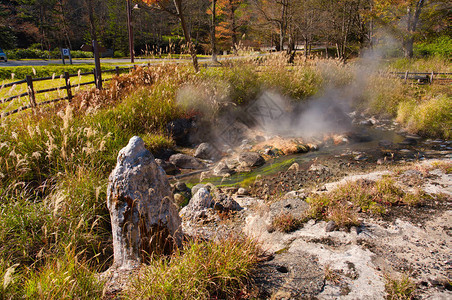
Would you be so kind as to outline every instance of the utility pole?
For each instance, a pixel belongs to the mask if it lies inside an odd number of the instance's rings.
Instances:
[[[131,63],[134,63],[134,49],[133,34],[132,19],[132,15],[131,0],[127,0],[127,21],[129,40],[129,48]]]

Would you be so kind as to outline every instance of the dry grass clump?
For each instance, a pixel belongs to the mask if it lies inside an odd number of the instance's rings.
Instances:
[[[388,177],[384,177],[376,181],[364,180],[360,180],[342,185],[332,192],[323,194],[317,194],[306,199],[311,204],[310,213],[310,217],[317,219],[330,220],[335,221],[338,226],[347,228],[351,226],[356,226],[360,225],[358,218],[359,211],[376,215],[384,215],[389,207],[397,205],[408,205],[412,206],[417,205],[423,201],[427,196],[424,192],[406,193],[396,184],[394,180]]]
[[[387,300],[405,300],[414,299],[415,295],[416,285],[410,277],[409,274],[403,274],[398,277],[391,276],[387,274],[385,276],[385,289],[387,293]]]
[[[288,233],[295,231],[301,227],[302,227],[303,223],[303,219],[299,218],[296,217],[289,213],[281,213],[273,218],[272,223],[272,228],[273,228],[281,232]]]
[[[217,242],[210,241],[206,242],[191,241],[186,244],[183,249],[174,253],[169,259],[161,258],[152,259],[149,265],[145,266],[137,277],[133,280],[131,288],[125,293],[127,298],[132,299],[229,299],[238,295],[244,289],[250,278],[251,274],[258,262],[259,249],[253,241],[241,238],[228,238]]]

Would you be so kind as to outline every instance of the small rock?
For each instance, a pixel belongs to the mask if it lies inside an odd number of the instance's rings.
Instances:
[[[364,154],[359,154],[353,158],[355,159],[353,160],[359,161],[363,161],[368,159],[368,157]]]
[[[385,164],[386,163],[386,159],[385,158],[381,158],[377,160],[377,164],[380,165]]]
[[[240,154],[238,158],[238,162],[244,167],[256,167],[265,164],[265,160],[262,156],[257,153],[253,152],[245,152]]]
[[[288,171],[299,172],[300,168],[299,164],[297,163],[293,163],[288,169]]]
[[[178,173],[178,171],[175,165],[171,163],[165,161],[161,159],[155,159],[155,162],[164,170],[166,174],[170,175],[174,175]]]
[[[202,159],[217,160],[220,156],[220,154],[211,144],[207,143],[201,143],[197,148],[195,152],[194,157]]]
[[[275,154],[271,148],[267,148],[264,150],[264,154],[270,156],[274,156]]]
[[[224,206],[220,203],[219,202],[215,202],[214,206],[214,210],[217,211],[222,211],[224,210]]]
[[[174,164],[176,167],[184,169],[202,169],[206,168],[205,164],[201,162],[195,158],[191,156],[179,153],[180,154],[175,154],[170,157],[169,159],[170,163]]]
[[[231,197],[225,194],[219,194],[218,197],[215,202],[218,203],[219,203],[223,206],[223,210],[226,211],[237,211],[242,209],[242,207]]]
[[[249,191],[245,188],[239,188],[237,192],[237,195],[240,196],[245,196],[249,194]]]
[[[198,184],[192,187],[191,191],[193,195],[197,193],[199,189],[204,188],[205,188],[209,191],[210,191],[210,187],[208,185],[204,184],[200,184],[202,183]]]
[[[367,119],[369,120],[364,120],[359,122],[358,124],[362,126],[373,126],[374,124],[371,119]]]
[[[237,192],[238,190],[238,188],[236,187],[226,187],[222,188],[222,191],[227,194],[230,195],[231,195]]]
[[[391,141],[385,140],[381,140],[381,142],[380,140],[378,144],[380,144],[378,145],[384,148],[388,148],[394,145],[393,144]]]
[[[398,143],[401,145],[405,145],[412,146],[417,145],[417,140],[415,138],[407,137],[409,138],[405,138],[402,142]]]
[[[292,198],[296,198],[304,200],[307,198],[307,194],[303,191],[305,190],[299,190],[297,191],[291,191],[285,194],[284,199]]]
[[[181,192],[186,191],[188,189],[185,183],[181,182],[177,182],[174,186],[176,190],[176,191]]]
[[[212,171],[214,176],[223,176],[232,174],[233,172],[228,166],[226,163],[226,162],[221,161],[214,167]]]
[[[183,206],[185,204],[186,198],[181,194],[177,193],[175,194],[174,195],[174,199],[176,204],[180,206]]]
[[[325,229],[326,232],[332,232],[338,229],[337,225],[336,225],[335,221],[329,221],[326,226]]]
[[[317,164],[312,164],[309,169],[309,171],[325,172],[329,172],[330,171],[329,168],[323,165]]]
[[[213,199],[209,191],[205,188],[200,188],[190,201],[188,205],[183,208],[179,213],[180,216],[185,219],[191,219],[195,220],[201,217],[203,210],[205,215],[205,210],[212,207],[214,203]]]

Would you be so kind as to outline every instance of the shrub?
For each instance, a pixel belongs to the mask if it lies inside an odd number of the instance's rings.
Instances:
[[[452,38],[448,36],[442,36],[430,42],[425,42],[414,45],[414,52],[416,56],[441,56],[447,58],[452,58]]]
[[[117,58],[122,58],[126,56],[124,52],[119,50],[115,50],[117,51],[114,51],[114,57]]]

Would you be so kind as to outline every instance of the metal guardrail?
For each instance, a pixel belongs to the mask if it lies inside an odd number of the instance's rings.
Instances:
[[[39,106],[57,102],[63,100],[67,100],[71,101],[73,97],[72,88],[88,85],[95,84],[97,88],[101,87],[100,83],[111,80],[111,79],[98,80],[96,75],[97,73],[94,69],[93,71],[76,74],[70,74],[66,72],[59,76],[54,76],[38,78],[34,78],[30,75],[26,76],[26,79],[4,84],[0,86],[0,90],[4,88],[11,87],[15,85],[27,83],[27,92],[0,99],[0,104],[9,102],[15,99],[28,96],[29,98],[29,104],[20,107],[10,111],[0,113],[0,118],[8,116],[30,108],[35,108]],[[39,90],[35,90],[33,86],[33,82],[52,80],[56,78],[61,78],[65,80],[65,85],[63,86],[44,89]],[[66,90],[66,96],[41,102],[36,102],[36,94],[46,93],[60,90]],[[95,76],[93,81],[81,83],[74,85],[70,85],[70,78],[85,75],[91,75]],[[119,76],[120,72],[126,70],[128,71],[133,68],[121,68],[117,67],[114,69],[104,70],[99,73],[110,73],[115,72]]]

